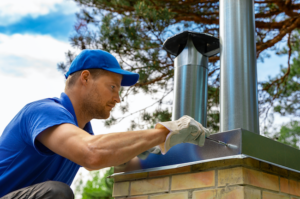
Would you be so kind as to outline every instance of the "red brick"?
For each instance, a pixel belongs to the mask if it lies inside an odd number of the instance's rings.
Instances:
[[[217,190],[202,190],[200,191],[195,191],[194,190],[193,195],[192,199],[217,199]]]
[[[172,176],[171,190],[178,190],[191,189],[198,188],[215,186],[215,171],[207,171],[205,172],[194,173],[188,174],[176,175]]]
[[[296,181],[292,180],[289,180],[289,182],[290,194],[293,195],[300,196],[300,183]]]
[[[273,175],[266,173],[253,170],[244,168],[244,172],[245,178],[246,183],[251,185],[259,187],[276,191],[279,191],[279,181],[278,176]]]
[[[113,190],[113,194],[112,192],[113,197],[120,196],[128,196],[129,194],[129,182],[120,182],[118,183],[114,183]]]
[[[278,176],[273,175],[259,171],[254,170],[242,167],[236,167],[234,168],[226,169],[218,171],[218,186],[234,185],[238,185],[247,184],[259,187],[276,191],[279,191],[279,180]]]
[[[132,181],[131,184],[131,189],[130,194],[133,195],[139,195],[152,193],[167,192],[169,191],[169,177],[163,177],[165,178],[148,179],[144,180]]]
[[[176,193],[162,194],[160,195],[150,196],[150,199],[188,199],[188,192],[178,192]]]
[[[218,193],[217,198],[220,199],[261,199],[261,194],[259,189],[257,189],[245,186],[235,186],[233,187],[227,187],[218,189]]]
[[[289,196],[284,195],[277,193],[270,192],[266,191],[263,191],[263,195],[262,199],[289,199]]]
[[[289,180],[285,178],[282,178],[281,176],[280,181],[280,191],[288,194],[290,193],[289,188]]]

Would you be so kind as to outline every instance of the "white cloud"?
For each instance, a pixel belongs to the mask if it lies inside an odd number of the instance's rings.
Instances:
[[[47,61],[54,63],[61,62],[59,61],[64,61],[65,57],[65,52],[72,47],[66,42],[59,41],[49,36],[35,35],[26,35],[16,34],[9,36],[4,34],[0,34],[0,56],[9,56],[22,57],[28,59],[33,59]]]
[[[1,95],[0,104],[0,129],[0,135],[8,123],[23,106],[29,102],[44,98],[58,96],[64,90],[64,76],[57,70],[56,63],[66,60],[65,59],[64,53],[72,47],[67,43],[59,41],[49,36],[20,35],[18,34],[10,36],[0,34],[0,91]]]
[[[0,90],[1,94],[0,105],[0,135],[1,135],[5,127],[10,121],[20,110],[23,106],[30,102],[49,97],[59,96],[60,92],[62,92],[64,87],[64,76],[57,71],[55,67],[51,68],[49,67],[42,71],[36,71],[34,67],[30,67],[25,69],[20,69],[27,75],[17,76],[13,75],[15,74],[0,73],[0,83],[1,87]]]
[[[59,11],[65,14],[68,14],[73,13],[78,10],[78,7],[77,7],[75,2],[70,0],[14,0],[1,0],[0,3],[0,25],[7,25],[18,22],[22,17],[26,16],[37,17],[41,15],[45,15],[51,13],[49,12]]]

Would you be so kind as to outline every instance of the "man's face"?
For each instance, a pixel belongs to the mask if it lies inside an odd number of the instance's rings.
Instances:
[[[88,99],[84,99],[83,110],[84,111],[88,113],[92,118],[99,119],[106,119],[110,116],[110,112],[115,105],[120,102],[119,93],[121,85],[122,77],[122,75],[110,72],[106,72],[106,73],[102,75],[98,78],[93,80],[91,86],[88,90],[86,97]]]

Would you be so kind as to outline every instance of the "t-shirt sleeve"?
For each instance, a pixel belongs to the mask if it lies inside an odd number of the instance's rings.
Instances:
[[[49,149],[43,145],[43,144],[36,140],[36,137],[42,132],[48,128],[54,126],[66,123],[68,123],[76,125],[73,115],[66,109],[59,104],[51,101],[49,102],[43,102],[35,104],[35,103],[31,104],[28,108],[26,112],[26,126],[27,126],[25,134],[25,139],[28,144],[34,147],[35,150],[41,155],[53,155],[54,153]]]

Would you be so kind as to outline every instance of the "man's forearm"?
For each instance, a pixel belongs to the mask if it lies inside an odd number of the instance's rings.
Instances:
[[[48,128],[37,136],[37,140],[53,152],[62,156],[82,166],[92,170],[98,169],[106,167],[119,165],[128,161],[137,155],[159,144],[164,142],[169,131],[166,129],[155,129],[117,133],[104,134],[92,136],[85,131],[71,124],[66,123]]]
[[[113,133],[88,137],[87,140],[90,153],[90,169],[98,169],[110,166],[114,166],[119,165],[128,161],[137,155],[155,146],[164,142],[169,131],[166,129],[151,129],[149,130],[133,131],[117,133]]]

